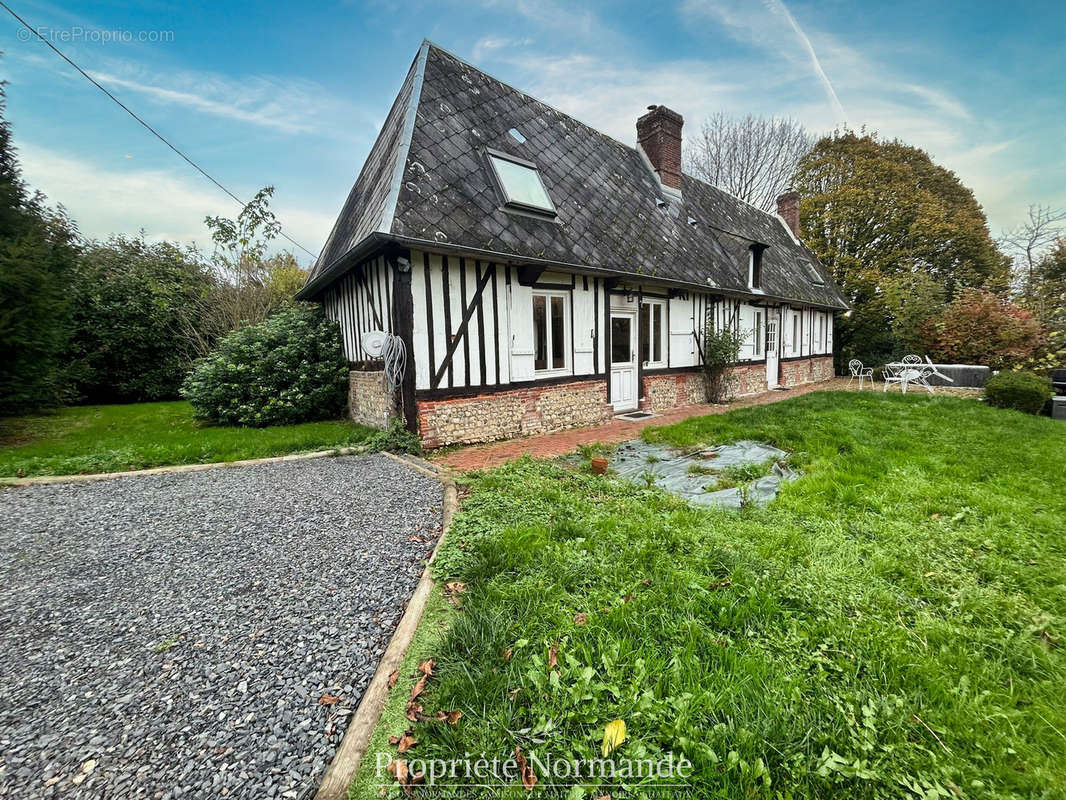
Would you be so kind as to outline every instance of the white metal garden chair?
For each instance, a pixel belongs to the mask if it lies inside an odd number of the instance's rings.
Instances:
[[[859,382],[859,389],[862,390],[864,380],[868,380],[873,384],[873,371],[871,367],[865,367],[861,361],[857,359],[851,359],[848,364],[849,371],[851,376],[848,383],[849,388],[853,381],[857,378]]]

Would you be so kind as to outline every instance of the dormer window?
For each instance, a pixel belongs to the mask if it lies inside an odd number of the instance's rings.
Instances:
[[[555,215],[556,211],[544,185],[536,164],[507,154],[491,151],[488,157],[506,206],[523,210],[528,210],[544,214]]]
[[[765,246],[755,243],[750,246],[749,251],[749,260],[748,283],[749,288],[754,289],[761,289],[762,279],[762,259]]]

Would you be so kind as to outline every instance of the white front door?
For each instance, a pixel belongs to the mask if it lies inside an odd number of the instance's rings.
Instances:
[[[610,363],[611,401],[615,412],[624,412],[635,410],[638,404],[638,373],[636,357],[636,315],[634,311],[612,311],[611,316]]]
[[[775,311],[771,310],[769,313],[775,316],[768,316],[766,328],[766,343],[765,341],[767,387],[771,389],[778,386],[779,362],[778,322]]]

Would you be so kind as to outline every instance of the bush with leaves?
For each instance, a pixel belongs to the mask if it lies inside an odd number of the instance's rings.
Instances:
[[[703,349],[703,368],[708,402],[716,403],[728,402],[735,390],[735,384],[730,369],[739,359],[740,350],[745,340],[745,335],[728,327],[719,330],[712,324],[705,329]]]
[[[1002,372],[989,378],[985,388],[985,398],[989,405],[1001,408],[1013,409],[1031,414],[1038,414],[1052,396],[1052,385],[1047,377],[1028,372]]]
[[[175,398],[197,353],[189,330],[203,328],[196,314],[200,300],[212,293],[217,282],[194,250],[166,242],[149,244],[142,236],[135,238],[117,235],[104,242],[91,242],[79,256],[71,291],[74,331],[68,355],[77,396],[90,402],[140,402]]]
[[[198,418],[223,424],[259,427],[341,417],[345,408],[348,379],[348,365],[342,350],[339,326],[316,309],[295,305],[287,307],[260,323],[243,327],[226,336],[212,353],[198,361],[182,387],[182,393],[191,403]]]
[[[394,419],[387,430],[381,430],[371,436],[365,443],[365,447],[368,452],[377,452],[386,451],[397,454],[405,454],[421,455],[423,451],[420,438],[414,433],[407,430],[401,419]]]
[[[927,319],[922,327],[925,348],[935,360],[945,363],[985,364],[993,369],[1009,369],[1024,363],[1043,350],[1045,341],[1041,327],[1029,312],[992,294],[975,290],[965,290],[940,315]]]

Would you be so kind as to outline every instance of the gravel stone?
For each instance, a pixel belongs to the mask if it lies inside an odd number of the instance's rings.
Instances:
[[[0,798],[306,797],[314,791],[335,751],[441,532],[442,488],[438,482],[383,455],[313,459],[198,472],[131,476],[97,482],[0,489]],[[327,693],[341,698],[335,705],[317,703]]]

